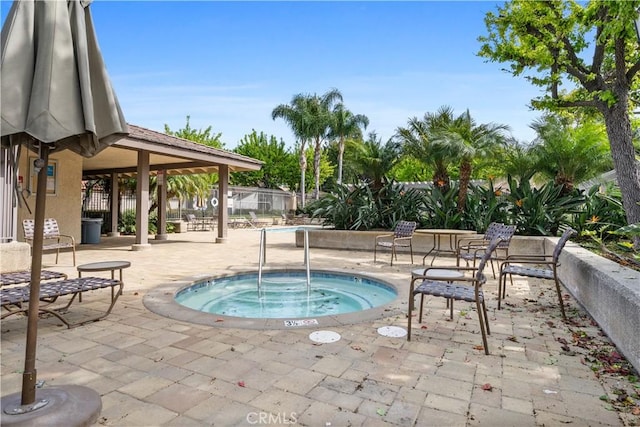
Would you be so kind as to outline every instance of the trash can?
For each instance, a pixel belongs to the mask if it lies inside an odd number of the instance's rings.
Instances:
[[[82,218],[81,229],[81,244],[96,244],[100,243],[101,231],[101,227],[103,220],[100,218]]]

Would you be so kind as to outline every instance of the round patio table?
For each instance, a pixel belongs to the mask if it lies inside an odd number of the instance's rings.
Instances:
[[[423,265],[425,265],[425,261],[428,256],[433,253],[433,257],[430,264],[432,265],[437,255],[445,253],[456,254],[457,252],[459,237],[463,235],[476,234],[476,231],[470,230],[448,229],[417,229],[414,233],[423,234],[428,234],[433,236],[433,244],[430,250],[423,256]],[[443,236],[448,237],[449,239],[449,244],[448,248],[442,248],[441,241]]]

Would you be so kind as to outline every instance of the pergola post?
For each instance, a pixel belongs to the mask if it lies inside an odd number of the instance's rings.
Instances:
[[[228,214],[228,191],[229,169],[228,165],[219,165],[218,170],[219,179],[218,186],[218,222],[217,226],[218,234],[216,239],[216,243],[222,243],[226,242],[227,238]]]
[[[111,174],[111,201],[110,205],[111,217],[111,230],[107,236],[116,237],[120,235],[118,228],[119,211],[118,207],[119,195],[118,174],[114,170]]]
[[[136,197],[136,234],[135,243],[132,247],[132,250],[143,250],[149,248],[148,237],[148,220],[149,198],[149,152],[145,150],[138,151],[137,174]]]
[[[167,175],[165,170],[158,170],[157,175],[157,191],[158,203],[157,222],[158,220],[157,231],[155,238],[157,240],[167,240],[166,225],[166,212],[167,190],[166,179],[167,181]]]

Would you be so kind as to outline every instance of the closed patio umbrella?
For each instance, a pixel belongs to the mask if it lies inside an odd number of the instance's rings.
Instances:
[[[1,142],[4,148],[23,144],[39,154],[34,166],[40,169],[38,176],[35,212],[35,224],[31,272],[30,295],[39,295],[46,194],[46,174],[49,152],[68,149],[89,158],[127,134],[128,129],[117,99],[107,74],[95,34],[87,0],[47,1],[21,0],[13,3],[2,29],[1,40],[2,49],[1,68]],[[47,400],[60,401],[60,396],[40,399],[41,390],[36,403],[36,372],[35,368],[39,298],[30,298],[29,304],[25,364],[20,405],[11,405],[9,397],[3,399],[3,425],[11,421],[5,414],[20,416],[47,405]]]

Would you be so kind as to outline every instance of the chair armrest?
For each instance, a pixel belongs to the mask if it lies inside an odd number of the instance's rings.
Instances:
[[[417,277],[424,279],[428,279],[450,281],[454,281],[459,280],[450,277],[448,278],[439,279],[435,276],[426,277],[426,273],[430,270],[442,270],[459,271],[463,272],[468,271],[474,272],[478,270],[478,267],[455,266],[448,266],[444,267],[440,266],[432,266],[428,267],[425,267],[422,275],[414,275]]]
[[[395,241],[402,240],[411,240],[412,238],[412,236],[407,236],[403,237],[395,237],[394,239]]]
[[[505,261],[517,262],[519,260],[528,261],[532,261],[536,260],[543,261],[551,260],[552,259],[552,255],[521,255],[515,254],[517,255],[510,255],[506,257]]]
[[[472,249],[488,246],[490,242],[486,240],[482,239],[471,239],[466,241],[464,245],[461,245],[459,240],[458,247],[458,251],[463,251],[461,250],[469,251]]]
[[[62,234],[60,234],[59,237],[67,238],[71,240],[71,242],[75,247],[75,240],[74,236]]]
[[[542,260],[533,260],[519,259],[517,260],[511,260],[505,261],[501,264],[500,268],[501,272],[507,266],[512,264],[525,265],[546,265],[550,267],[551,267],[555,264],[552,260],[548,261]]]
[[[391,238],[395,235],[393,234],[386,234],[382,235],[379,235],[375,237],[376,242],[379,240],[377,239],[384,238]]]
[[[469,237],[464,237],[464,236],[457,239],[458,245],[459,246],[463,246],[470,243],[470,242],[485,241],[480,234],[475,236]]]

